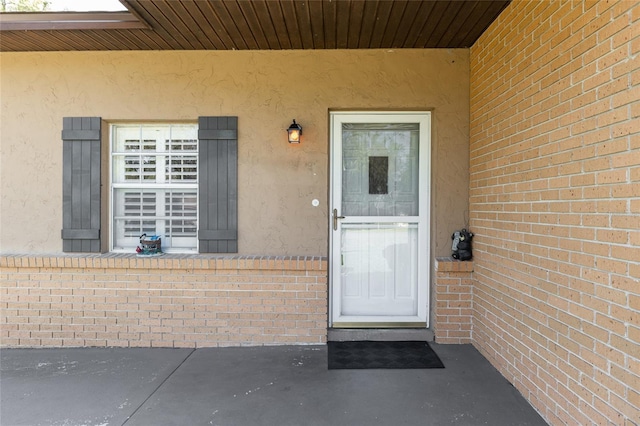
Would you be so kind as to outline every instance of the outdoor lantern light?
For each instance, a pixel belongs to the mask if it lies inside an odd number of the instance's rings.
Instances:
[[[302,127],[298,124],[296,123],[295,118],[292,123],[287,130],[288,134],[288,139],[289,143],[296,144],[300,143],[300,137],[302,133]]]

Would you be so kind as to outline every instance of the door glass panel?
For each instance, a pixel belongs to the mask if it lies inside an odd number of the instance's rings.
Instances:
[[[342,188],[342,214],[346,216],[415,216],[419,214],[418,205],[419,124],[346,123],[342,125],[343,147]]]
[[[385,316],[417,314],[417,279],[418,269],[417,258],[418,224],[394,223],[377,224],[373,223],[351,224],[342,225],[341,246],[342,315],[370,315]]]
[[[388,157],[370,156],[369,159],[369,194],[388,194]]]

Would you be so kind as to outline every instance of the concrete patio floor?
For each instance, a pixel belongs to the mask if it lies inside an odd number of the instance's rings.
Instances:
[[[327,370],[327,346],[297,346],[185,349],[82,348],[74,349],[2,349],[0,368],[0,424],[4,426],[35,425],[125,425],[129,426],[174,425],[466,425],[547,425],[544,421],[510,383],[505,380],[472,345],[431,345],[445,365],[445,369],[401,370]]]

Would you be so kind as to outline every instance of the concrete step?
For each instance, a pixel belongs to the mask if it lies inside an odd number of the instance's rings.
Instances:
[[[328,341],[423,341],[434,342],[434,334],[432,330],[423,328],[384,329],[373,329],[375,328],[360,329],[328,328]]]

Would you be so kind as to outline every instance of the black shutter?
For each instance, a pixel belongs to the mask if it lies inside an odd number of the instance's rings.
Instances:
[[[238,155],[237,132],[237,117],[199,117],[199,155],[198,159],[199,179],[199,229],[198,233],[199,243],[199,252],[204,253],[238,253],[238,222],[237,165]]]
[[[64,117],[63,122],[62,138],[63,142],[63,222],[62,235],[64,252],[100,252],[101,248],[100,236],[101,202],[100,186],[101,166],[101,117]]]

